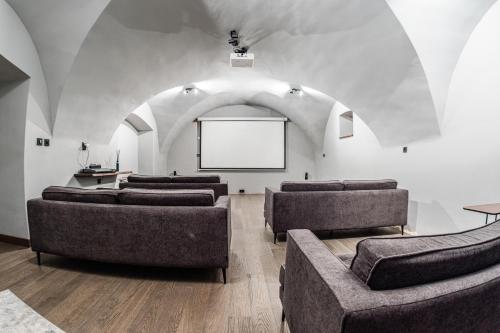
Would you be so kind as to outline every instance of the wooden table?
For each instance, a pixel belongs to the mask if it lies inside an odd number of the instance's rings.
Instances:
[[[486,215],[486,219],[485,224],[488,224],[488,220],[490,215],[494,215],[496,220],[491,223],[499,221],[498,216],[499,214],[500,216],[500,203],[495,203],[493,204],[484,204],[480,205],[468,206],[463,207],[464,210],[466,210],[484,214]]]

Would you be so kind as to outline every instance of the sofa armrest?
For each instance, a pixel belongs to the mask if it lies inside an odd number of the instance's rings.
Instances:
[[[266,187],[265,190],[264,214],[265,221],[272,227],[273,225],[273,208],[274,194],[281,191],[278,191],[280,190],[274,188]]]
[[[216,202],[214,207],[226,210],[227,218],[226,217],[227,223],[227,228],[228,248],[228,252],[230,252],[232,235],[231,220],[231,198],[228,196],[220,196]]]
[[[341,332],[344,315],[344,310],[327,280],[328,276],[337,274],[341,275],[348,274],[347,269],[330,251],[327,247],[308,230],[293,230],[288,232],[287,240],[286,263],[284,285],[283,308],[290,330],[294,332],[330,332],[334,333]]]

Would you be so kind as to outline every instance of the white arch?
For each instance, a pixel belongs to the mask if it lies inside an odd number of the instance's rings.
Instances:
[[[168,152],[173,142],[183,129],[186,126],[197,118],[210,111],[224,106],[235,105],[248,105],[265,107],[278,112],[287,117],[296,124],[317,147],[321,147],[324,135],[325,127],[328,119],[329,113],[317,113],[313,114],[304,112],[296,105],[276,95],[265,92],[261,92],[250,96],[232,92],[230,93],[220,93],[207,97],[183,113],[168,132],[165,139],[162,144],[162,151]]]

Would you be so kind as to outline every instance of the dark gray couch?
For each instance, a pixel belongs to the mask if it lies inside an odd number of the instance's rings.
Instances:
[[[167,267],[202,268],[222,268],[225,283],[226,277],[225,270],[228,266],[231,237],[230,198],[222,195],[215,202],[212,190],[176,191],[134,189],[114,190],[86,190],[71,188],[50,187],[45,190],[42,199],[29,200],[27,204],[31,246],[40,259],[39,253],[47,253],[76,258],[115,263]]]
[[[369,239],[359,243],[356,256],[348,255],[336,256],[308,230],[293,230],[288,233],[286,268],[282,267],[280,274],[280,292],[284,313],[291,332],[370,333],[434,333],[499,332],[500,323],[500,222],[481,228],[457,234],[421,237],[402,237],[386,239]]]
[[[214,191],[216,201],[220,196],[228,196],[228,184],[221,181],[219,176],[215,175],[176,176],[154,176],[133,174],[133,175],[128,176],[127,181],[119,184],[120,189],[127,188],[165,189],[210,189]]]
[[[408,191],[403,189],[397,189],[397,182],[393,180],[376,180],[372,181],[350,181],[282,182],[280,191],[266,188],[264,209],[265,223],[270,225],[274,234],[274,242],[276,243],[278,233],[285,233],[289,230],[296,229],[308,229],[314,231],[357,229],[390,226],[401,226],[402,231],[407,222],[408,200]]]

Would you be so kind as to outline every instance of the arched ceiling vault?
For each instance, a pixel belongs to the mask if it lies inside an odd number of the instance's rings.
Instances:
[[[470,37],[477,25],[497,0],[479,0],[475,1],[465,0],[421,0],[417,1],[397,0],[387,0],[387,2],[404,28],[416,50],[424,69],[440,123],[443,118],[451,79],[463,50]]]
[[[466,0],[424,1],[416,3],[400,0],[317,0],[313,6],[306,2],[248,0],[244,2],[217,0],[93,0],[84,2],[77,0],[9,0],[31,33],[39,51],[47,78],[52,105],[58,105],[54,128],[55,135],[76,136],[107,143],[115,128],[134,109],[165,89],[187,82],[194,82],[217,78],[234,78],[240,74],[228,67],[229,48],[226,43],[228,30],[237,29],[256,56],[255,74],[266,78],[302,84],[326,93],[348,106],[366,121],[382,144],[389,145],[404,143],[439,133],[439,120],[450,73],[471,31],[494,0],[479,0],[473,5]],[[440,58],[431,47],[437,43],[448,51]],[[445,22],[447,29],[437,29],[439,22]],[[418,17],[431,18],[422,25]],[[53,63],[62,58],[60,68]],[[181,106],[187,112],[192,109]]]
[[[28,0],[6,0],[20,17],[30,34],[38,52],[46,80],[50,107],[49,123],[47,127],[51,129],[56,118],[58,104],[66,79],[70,72],[73,62],[76,57],[81,46],[88,33],[110,0],[42,0],[38,1]]]
[[[232,80],[215,79],[194,84],[197,89],[195,93],[184,94],[182,88],[175,88],[160,94],[150,100],[149,104],[158,124],[160,146],[163,151],[168,152],[171,145],[182,129],[195,119],[214,109],[231,105],[247,105],[267,108],[280,113],[295,123],[318,148],[322,146],[325,128],[332,108],[335,102],[332,98],[308,88],[303,88],[304,92],[299,96],[289,94],[289,85],[283,82],[267,79],[255,79],[245,81],[247,89],[242,89],[242,83],[234,85]],[[230,83],[232,87],[227,87]]]

